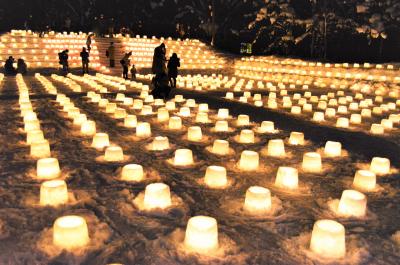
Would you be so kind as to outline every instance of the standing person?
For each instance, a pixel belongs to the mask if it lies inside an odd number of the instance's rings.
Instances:
[[[21,75],[25,75],[27,72],[27,65],[24,60],[24,59],[21,58],[17,60],[17,72],[23,74]]]
[[[136,75],[137,71],[135,66],[133,63],[130,71],[131,73],[131,81],[137,80],[136,79]]]
[[[125,79],[129,79],[128,74],[130,63],[130,57],[132,54],[132,52],[128,52],[130,53],[125,53],[124,57],[122,58],[120,62],[123,68],[123,78]]]
[[[68,72],[69,68],[68,61],[69,57],[68,53],[69,51],[68,49],[63,51],[58,54],[59,56],[59,62],[62,66],[62,70],[65,72]]]
[[[88,73],[89,73],[89,54],[86,49],[87,48],[83,47],[81,52],[80,55],[80,56],[82,60],[82,64],[83,74]]]
[[[9,75],[14,75],[18,72],[17,71],[14,66],[15,60],[12,56],[9,56],[9,57],[6,61],[4,65],[5,71],[6,74]]]
[[[95,35],[92,33],[91,32],[88,36],[86,42],[87,50],[90,54],[91,48],[92,39],[91,38]]]
[[[155,74],[155,75],[157,79],[158,75],[165,73],[166,74],[167,73],[166,64],[166,50],[165,45],[163,42],[162,44],[154,49],[154,52],[152,66],[152,73]]]
[[[168,62],[167,69],[168,67],[168,76],[170,84],[172,88],[176,88],[176,79],[178,75],[178,67],[180,67],[180,60],[177,55],[176,53],[173,53]]]
[[[108,48],[106,52],[106,55],[109,59],[110,65],[108,65],[112,68],[115,67],[115,50],[114,43],[112,42],[110,42],[110,46]]]

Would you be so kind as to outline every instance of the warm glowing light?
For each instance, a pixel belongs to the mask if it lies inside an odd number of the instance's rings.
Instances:
[[[199,123],[208,123],[209,121],[208,117],[208,113],[204,112],[198,112],[196,116],[196,122]]]
[[[268,156],[278,157],[282,157],[286,155],[285,150],[284,143],[282,139],[273,139],[268,141],[267,152]]]
[[[221,188],[226,186],[228,182],[227,177],[227,173],[225,167],[217,166],[208,166],[205,174],[204,181],[206,185],[212,188]]]
[[[55,158],[42,158],[37,161],[37,177],[40,179],[53,179],[58,177],[61,173],[58,160]]]
[[[340,142],[328,141],[327,140],[324,150],[324,154],[329,157],[340,157],[342,153],[342,146]]]
[[[93,136],[96,132],[96,125],[94,121],[91,121],[89,120],[83,123],[82,123],[81,127],[81,131],[82,135],[89,136]]]
[[[250,124],[250,120],[248,115],[239,115],[237,119],[237,126],[248,126]]]
[[[349,126],[349,120],[348,118],[340,117],[337,120],[336,125],[337,127],[342,128],[348,128]]]
[[[259,131],[263,133],[271,133],[275,132],[274,122],[270,121],[263,121],[261,124],[260,128],[259,126]]]
[[[169,120],[169,111],[165,108],[159,108],[157,112],[157,116],[158,122],[165,122]]]
[[[179,166],[188,166],[193,164],[194,163],[192,151],[189,149],[177,149],[175,152],[174,161],[174,165]]]
[[[198,111],[201,112],[208,112],[209,108],[208,109],[208,104],[206,103],[202,103],[198,105]]]
[[[188,107],[181,107],[179,113],[180,116],[185,117],[190,117],[191,113],[190,108]]]
[[[87,225],[85,219],[79,216],[69,215],[71,216],[65,216],[58,218],[55,222],[53,226],[53,243],[57,246],[64,249],[71,250],[78,248],[81,248],[87,245],[90,241],[88,231]]]
[[[182,119],[179,117],[174,117],[176,116],[169,118],[169,122],[168,126],[170,130],[180,130],[182,127]]]
[[[323,258],[332,259],[339,259],[345,257],[346,252],[345,235],[345,230],[344,226],[337,222],[332,220],[318,220],[314,225],[312,233],[310,247],[311,251]]]
[[[107,103],[106,106],[105,112],[108,113],[114,113],[117,108],[117,104],[115,103]]]
[[[124,126],[128,128],[136,128],[137,124],[137,119],[136,115],[127,115],[124,120]]]
[[[109,162],[116,162],[124,160],[124,157],[122,148],[118,146],[110,146],[106,148],[105,152],[104,159]]]
[[[353,186],[356,188],[366,191],[373,191],[376,187],[376,175],[374,172],[366,170],[358,170],[355,174],[355,176],[353,182]]]
[[[272,207],[271,194],[270,190],[266,188],[257,186],[251,186],[246,192],[246,194],[244,206],[244,210],[252,214],[258,214],[256,215],[265,214],[269,212],[270,212]]]
[[[249,129],[244,129],[246,130],[241,130],[239,140],[240,143],[253,143],[255,142],[254,133],[253,131]]]
[[[365,195],[357,191],[353,190],[344,190],[343,192],[338,206],[337,213],[348,217],[361,217],[365,216],[367,208],[367,199]]]
[[[40,130],[40,124],[39,120],[30,120],[25,122],[24,123],[24,130],[25,132],[29,132],[35,130]]]
[[[242,152],[241,155],[239,163],[239,168],[242,170],[246,171],[250,171],[257,170],[259,166],[259,155],[257,152],[253,151],[246,150]]]
[[[384,126],[381,124],[372,124],[371,127],[370,132],[373,134],[384,134]]]
[[[275,183],[276,186],[281,188],[290,190],[294,190],[298,188],[298,170],[294,168],[290,167],[279,167],[278,169],[276,178]]]
[[[289,144],[292,145],[304,145],[304,134],[301,132],[291,132],[289,139]]]
[[[138,182],[143,180],[144,176],[144,173],[143,168],[141,165],[133,164],[127,164],[129,165],[125,165],[122,169],[121,176],[121,180],[128,181],[134,181]]]
[[[46,140],[42,140],[40,141],[36,141],[31,144],[30,149],[30,155],[35,158],[43,158],[50,157],[51,155],[49,142]]]
[[[214,141],[212,149],[212,153],[220,155],[225,155],[229,154],[229,142],[225,140],[220,140],[218,139]]]
[[[217,121],[215,125],[215,131],[218,132],[227,132],[229,130],[229,126],[227,121]]]
[[[93,137],[92,143],[91,145],[92,147],[97,149],[101,149],[110,145],[109,138],[108,134],[104,133],[96,133]]]
[[[114,118],[119,119],[124,119],[127,115],[126,110],[123,108],[116,108],[114,114]]]
[[[27,144],[31,144],[37,142],[41,142],[45,140],[44,137],[43,131],[39,130],[32,130],[27,133],[27,138],[26,140]]]
[[[318,173],[322,171],[322,163],[320,154],[319,154],[315,152],[308,152],[303,155],[302,168],[304,171],[312,173]]]
[[[155,137],[151,145],[151,149],[154,151],[159,151],[166,150],[170,148],[169,143],[168,137],[158,136],[156,137]]]
[[[218,242],[218,231],[217,222],[215,218],[204,216],[197,216],[189,219],[186,230],[184,244],[188,250],[204,254],[217,250],[219,245]]]
[[[158,208],[164,209],[172,205],[171,198],[170,190],[169,186],[163,183],[154,183],[146,186],[144,198],[144,207],[146,210],[150,210]]]
[[[220,119],[225,119],[229,118],[229,109],[221,108],[223,109],[218,109],[218,111],[217,118]]]
[[[145,122],[140,122],[137,124],[136,131],[136,136],[142,138],[146,138],[151,136],[151,127],[149,123]]]
[[[67,184],[62,180],[49,180],[51,181],[46,181],[41,184],[40,191],[40,205],[45,206],[57,206],[62,204],[66,204],[68,201],[68,195]]]
[[[188,132],[187,137],[189,141],[193,141],[197,142],[202,140],[202,132],[201,127],[197,126],[193,126],[188,128]]]
[[[378,175],[382,175],[389,174],[390,172],[390,160],[386,158],[378,157],[374,157],[371,162],[370,166],[370,170],[376,174]]]

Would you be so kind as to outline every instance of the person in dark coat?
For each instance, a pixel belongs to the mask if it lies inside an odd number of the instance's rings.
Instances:
[[[83,47],[81,52],[80,55],[82,62],[82,64],[83,74],[88,73],[89,73],[89,54],[85,47]]]
[[[123,78],[125,79],[129,79],[128,73],[129,71],[130,61],[130,57],[132,54],[132,52],[128,52],[130,53],[125,53],[124,57],[122,58],[120,62],[123,68]]]
[[[27,72],[27,65],[23,59],[21,58],[17,60],[17,72],[23,74],[21,75],[25,75]]]
[[[176,53],[173,53],[168,62],[167,69],[168,67],[168,76],[170,84],[172,88],[176,88],[176,79],[178,75],[178,69],[180,66],[180,60],[177,55]]]
[[[154,50],[153,60],[152,67],[152,73],[156,75],[156,76],[163,73],[165,74],[167,73],[166,64],[166,50],[165,45],[163,42],[161,45],[156,47]]]
[[[15,75],[17,72],[13,64],[15,63],[15,59],[11,56],[9,56],[9,57],[6,61],[4,66],[5,68],[5,73],[8,75]]]
[[[169,82],[168,75],[165,73],[160,73],[153,78],[152,83],[154,87],[150,94],[155,98],[167,100],[169,98],[170,90],[171,92],[171,87],[169,86]]]
[[[68,72],[69,68],[69,66],[68,61],[69,57],[68,53],[69,51],[68,49],[63,51],[58,54],[59,56],[59,62],[62,66],[62,70],[65,72]]]

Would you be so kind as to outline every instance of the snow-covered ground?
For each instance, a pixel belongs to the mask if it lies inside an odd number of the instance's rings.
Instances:
[[[98,158],[105,154],[90,147],[91,139],[80,136],[79,131],[61,110],[54,97],[46,94],[43,86],[33,76],[23,77],[32,94],[31,99],[46,138],[50,141],[52,156],[58,159],[70,193],[69,204],[55,208],[38,206],[40,182],[34,178],[36,161],[29,157],[29,148],[26,144],[23,123],[18,107],[18,94],[15,78],[6,77],[1,86],[0,122],[1,126],[0,165],[0,264],[104,264],[111,263],[134,264],[316,264],[325,263],[309,252],[309,240],[314,222],[319,219],[335,219],[346,227],[347,257],[332,264],[399,264],[400,239],[398,235],[400,212],[398,189],[400,185],[399,175],[394,164],[393,174],[377,177],[379,188],[376,192],[366,193],[368,200],[368,211],[366,217],[359,219],[347,219],[336,216],[329,208],[329,204],[340,197],[343,190],[350,189],[355,171],[368,165],[372,151],[365,155],[361,152],[354,152],[349,140],[342,147],[347,150],[347,156],[331,159],[323,157],[323,174],[308,174],[301,170],[302,155],[306,152],[321,151],[326,137],[336,137],[334,130],[319,139],[316,135],[319,128],[311,129],[312,137],[308,137],[308,127],[302,127],[304,121],[285,126],[292,130],[281,129],[275,134],[255,134],[260,140],[254,144],[242,144],[235,142],[235,136],[239,134],[241,129],[234,126],[234,116],[230,124],[233,129],[228,133],[215,133],[212,129],[215,119],[215,109],[210,113],[213,123],[201,126],[206,141],[195,143],[185,140],[185,130],[177,133],[168,130],[156,120],[157,115],[143,116],[129,108],[128,113],[137,114],[138,120],[151,123],[152,137],[144,140],[135,137],[135,129],[124,128],[119,121],[104,113],[82,93],[72,93],[68,87],[60,82],[52,80],[59,93],[67,93],[76,107],[90,119],[96,122],[97,131],[108,133],[112,143],[122,147],[127,158],[123,163],[107,163]],[[213,216],[218,222],[220,250],[209,255],[201,255],[188,252],[183,245],[184,232],[189,218],[198,215]],[[74,214],[85,217],[89,228],[90,244],[84,249],[70,253],[54,247],[52,241],[52,225],[57,217]],[[241,152],[246,149],[261,152],[270,139],[282,139],[286,142],[291,130],[304,132],[307,142],[305,146],[286,146],[287,157],[281,158],[260,156],[260,169],[253,172],[244,172],[237,167]],[[173,195],[173,205],[166,210],[142,211],[136,201],[142,195],[146,185],[154,182],[163,182],[169,186]],[[270,188],[273,197],[274,213],[267,216],[252,216],[243,211],[242,207],[247,189],[255,185]],[[177,91],[199,102],[208,102],[210,106],[222,108],[228,105],[235,116],[241,110],[248,113],[253,121],[269,120],[270,116],[260,116],[262,112],[254,112],[251,106],[219,100],[203,93]],[[298,191],[287,192],[277,188],[273,185],[278,166],[291,166],[299,169],[300,187]],[[202,182],[206,168],[211,165],[219,165],[227,168],[230,185],[224,189],[209,189]],[[142,164],[148,178],[140,183],[121,182],[119,174],[122,166],[129,163]],[[189,148],[194,152],[195,165],[185,168],[176,168],[167,162],[178,148]],[[216,139],[228,139],[234,153],[224,159],[209,153],[206,148]],[[168,136],[172,149],[160,152],[150,151],[145,148],[155,136]],[[186,128],[195,124],[193,118],[182,118]],[[89,86],[78,82],[84,91],[92,90]],[[115,100],[115,94],[102,95],[110,100]],[[254,123],[247,127],[255,129],[260,124]],[[371,145],[364,148],[372,150],[380,147]]]

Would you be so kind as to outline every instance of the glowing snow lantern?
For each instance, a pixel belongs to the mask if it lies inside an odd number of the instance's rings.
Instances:
[[[55,158],[42,158],[37,161],[37,178],[42,179],[53,179],[59,177],[61,173],[58,160]]]
[[[160,151],[169,149],[169,142],[168,137],[158,136],[156,137],[155,137],[151,145],[151,149],[154,151]]]
[[[73,122],[74,125],[81,126],[83,122],[87,121],[87,118],[85,114],[80,114],[76,116],[75,115]]]
[[[199,123],[207,123],[209,122],[208,115],[206,112],[198,112],[196,116],[196,122]]]
[[[117,104],[112,102],[111,103],[107,103],[106,106],[105,112],[108,113],[114,113],[117,108]]]
[[[324,150],[324,154],[329,157],[337,157],[341,156],[342,150],[342,146],[340,142],[328,141],[327,140]]]
[[[225,155],[229,154],[229,142],[225,140],[218,140],[218,139],[214,141],[212,149],[212,153],[220,155]]]
[[[314,225],[311,237],[310,248],[312,252],[323,258],[332,259],[339,259],[344,257],[346,253],[345,238],[345,230],[344,226],[337,222],[332,220],[328,220],[318,220]]]
[[[92,147],[97,149],[101,149],[110,145],[109,138],[108,134],[104,133],[96,133],[93,137],[92,143],[91,145]]]
[[[303,155],[302,168],[304,171],[312,173],[317,173],[321,172],[322,168],[322,163],[320,154],[319,154],[315,152],[308,152]]]
[[[185,235],[184,244],[187,249],[191,251],[197,252],[201,254],[206,254],[217,250],[219,246],[218,239],[218,230],[217,223],[216,219],[211,217],[205,216],[196,216],[189,219],[187,226]]]
[[[384,126],[380,124],[372,124],[371,127],[370,131],[372,134],[376,134],[381,135],[379,134],[384,134]]]
[[[350,123],[353,124],[361,124],[362,120],[362,116],[359,114],[351,114],[350,119]]]
[[[208,104],[206,103],[201,103],[200,105],[199,103],[198,110],[200,112],[208,112],[209,108],[208,109]]]
[[[44,137],[43,131],[39,130],[32,130],[27,133],[27,141],[26,139],[27,144],[31,144],[35,142],[39,142],[45,140]]]
[[[84,122],[83,122],[81,126],[81,134],[85,136],[93,136],[96,132],[96,125],[94,121],[88,120]]]
[[[84,247],[90,242],[87,225],[85,219],[79,216],[69,215],[71,216],[65,216],[58,218],[55,222],[53,226],[53,244],[63,249],[71,250]]]
[[[365,216],[367,208],[367,199],[365,195],[357,191],[353,190],[344,190],[343,192],[338,206],[337,213],[348,217],[361,217]]]
[[[35,141],[31,143],[30,150],[30,155],[35,158],[43,158],[50,157],[51,155],[50,150],[50,146],[48,141],[46,140],[42,140],[40,141]]]
[[[181,107],[179,113],[180,116],[185,117],[190,117],[191,113],[190,108],[188,107]]]
[[[263,133],[271,133],[275,132],[275,129],[274,122],[270,121],[263,121],[261,124],[260,128],[259,126],[259,131]]]
[[[291,132],[289,139],[289,144],[292,145],[304,145],[304,134],[301,132]]]
[[[60,205],[65,204],[68,202],[68,195],[67,184],[62,180],[49,180],[51,181],[46,181],[41,184],[40,191],[40,205],[45,206],[56,206]]]
[[[336,126],[336,127],[343,128],[348,128],[349,126],[349,119],[344,117],[340,117],[337,119]]]
[[[229,126],[227,121],[217,121],[215,125],[215,131],[218,132],[227,132],[229,130]]]
[[[248,126],[250,124],[250,120],[248,115],[239,115],[237,119],[237,126]]]
[[[136,115],[127,115],[124,120],[124,126],[128,128],[135,128],[137,125],[137,119]]]
[[[313,115],[313,121],[319,122],[323,122],[325,120],[324,116],[325,116],[323,112],[315,112]]]
[[[164,122],[169,120],[169,111],[165,108],[159,108],[157,112],[157,116],[158,122]]]
[[[285,150],[284,143],[282,139],[271,139],[273,140],[269,140],[267,147],[267,152],[268,156],[278,157],[282,157],[286,155]]]
[[[146,138],[151,136],[151,127],[149,123],[145,122],[140,122],[137,124],[136,131],[136,136],[142,138]]]
[[[227,179],[227,173],[225,167],[217,166],[208,166],[205,174],[204,181],[206,185],[212,188],[221,188],[226,186],[228,182]]]
[[[229,109],[223,108],[222,109],[218,109],[218,111],[217,118],[220,119],[225,119],[229,118]]]
[[[201,141],[202,137],[202,132],[201,127],[197,126],[193,126],[188,128],[188,132],[187,136],[189,141],[194,141],[196,142]]]
[[[171,198],[170,190],[169,186],[163,183],[154,183],[146,186],[145,190],[144,201],[144,208],[147,210],[152,210],[158,208],[164,209],[172,205]]]
[[[239,163],[239,168],[242,170],[246,171],[250,171],[257,170],[259,166],[259,155],[257,152],[253,151],[246,150],[242,152],[241,155]]]
[[[179,166],[188,166],[193,164],[194,163],[192,151],[189,149],[177,149],[175,152],[174,161],[174,165]]]
[[[295,115],[301,114],[302,110],[300,106],[292,106],[291,111],[292,114],[297,114]]]
[[[355,174],[355,176],[353,182],[353,186],[356,188],[367,191],[373,191],[376,187],[376,176],[374,172],[366,170],[358,170]]]
[[[148,105],[144,105],[141,110],[141,115],[151,115],[153,112],[152,106]]]
[[[294,190],[298,188],[298,170],[294,168],[290,167],[279,167],[277,173],[275,184],[277,187],[290,190]]]
[[[119,119],[123,119],[125,118],[127,114],[125,109],[123,108],[116,108],[114,114],[114,118]]]
[[[255,142],[254,133],[253,131],[249,129],[244,129],[246,130],[241,130],[239,139],[240,143],[253,143]]]
[[[136,110],[141,110],[143,107],[143,100],[139,99],[134,99],[133,103],[133,107],[132,108]]]
[[[137,181],[142,181],[144,177],[144,173],[143,168],[141,165],[133,164],[127,164],[129,165],[125,165],[122,169],[121,176],[121,180],[128,181],[134,181],[139,182]]]
[[[124,160],[124,157],[122,148],[118,146],[110,146],[106,148],[105,152],[104,159],[109,162],[116,162]]]
[[[271,211],[272,205],[271,197],[271,193],[269,189],[263,187],[255,186],[251,186],[246,192],[246,193],[244,205],[244,210],[252,214],[265,214]]]
[[[370,170],[376,174],[379,175],[389,174],[390,172],[390,160],[386,158],[378,157],[374,157],[371,162],[370,166]]]
[[[24,130],[25,132],[29,132],[35,130],[40,130],[40,124],[39,120],[30,120],[25,122],[24,123]]]
[[[175,110],[176,108],[175,102],[173,101],[170,101],[166,102],[166,103],[165,107],[169,110]]]
[[[169,122],[168,126],[170,130],[180,130],[182,127],[182,119],[179,117],[174,117],[176,116],[169,118]]]

